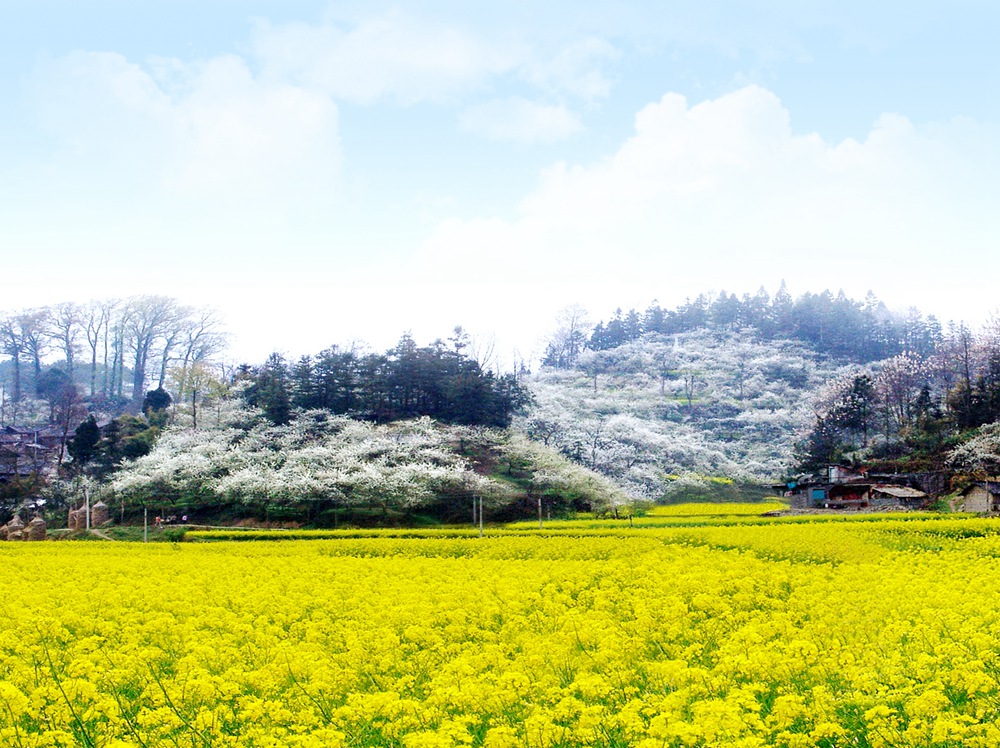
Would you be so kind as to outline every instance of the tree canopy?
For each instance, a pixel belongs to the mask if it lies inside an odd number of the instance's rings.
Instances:
[[[609,321],[600,321],[586,332],[576,333],[590,350],[607,350],[638,339],[644,334],[655,333],[671,335],[704,329],[729,331],[742,330],[751,331],[762,340],[788,339],[808,343],[818,352],[862,363],[889,358],[905,351],[923,356],[932,354],[943,339],[943,325],[933,316],[924,316],[913,306],[902,314],[892,312],[870,292],[863,301],[852,300],[842,292],[805,293],[794,300],[783,284],[773,298],[762,288],[755,294],[701,294],[672,309],[663,309],[654,301],[643,313],[632,309],[624,314],[620,308]],[[575,362],[575,357],[566,355],[566,348],[558,332],[547,349],[545,364],[553,366],[567,366]],[[564,332],[566,325],[561,322],[559,330]]]
[[[383,354],[366,353],[334,346],[314,356],[304,356],[291,365],[279,354],[272,354],[264,364],[256,367],[244,366],[237,376],[248,405],[262,409],[274,424],[289,423],[293,409],[320,409],[328,412],[381,423],[428,416],[444,423],[504,427],[528,403],[529,395],[513,374],[497,375],[466,354],[460,341],[449,347],[439,340],[429,346],[419,347],[409,335],[404,335],[396,346]]]
[[[126,463],[109,482],[110,498],[125,504],[196,509],[234,506],[249,514],[293,513],[302,520],[321,521],[323,513],[340,510],[365,509],[381,512],[418,512],[453,521],[468,519],[472,497],[481,497],[490,512],[518,511],[515,505],[529,495],[546,497],[546,505],[559,511],[601,508],[625,500],[624,494],[606,479],[562,457],[554,450],[500,430],[441,425],[426,417],[384,424],[361,421],[319,410],[297,411],[285,425],[274,424],[260,411],[229,403],[218,427],[199,429],[169,427],[149,454]]]

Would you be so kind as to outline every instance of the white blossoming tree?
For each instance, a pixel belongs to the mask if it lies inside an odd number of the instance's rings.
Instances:
[[[437,424],[426,418],[384,425],[358,421],[317,410],[298,413],[287,425],[274,425],[251,410],[232,408],[218,428],[168,428],[151,453],[132,462],[114,476],[109,491],[120,502],[159,508],[171,506],[195,508],[227,506],[264,518],[293,516],[315,523],[324,512],[332,512],[334,519],[343,511],[373,511],[384,519],[394,512],[411,513],[428,512],[442,517],[467,518],[474,497],[495,514],[519,498],[513,483],[484,474],[507,438],[507,432]],[[613,492],[615,487],[600,480],[592,493]],[[554,451],[538,446],[557,463],[571,464]],[[478,471],[470,455],[474,453],[485,455]]]

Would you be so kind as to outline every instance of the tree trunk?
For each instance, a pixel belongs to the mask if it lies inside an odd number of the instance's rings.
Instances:
[[[13,374],[13,401],[16,403],[20,401],[21,397],[21,378],[20,357],[18,353],[14,353],[12,356]]]

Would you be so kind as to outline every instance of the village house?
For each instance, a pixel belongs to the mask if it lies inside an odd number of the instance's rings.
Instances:
[[[7,426],[0,430],[0,483],[6,483],[16,478],[24,478],[32,474],[47,475],[55,471],[60,455],[64,454],[64,437],[60,430],[54,428],[32,429],[24,429]]]
[[[972,484],[963,490],[953,505],[954,509],[961,511],[979,513],[995,512],[1000,511],[1000,482],[994,481],[981,481]]]
[[[791,508],[806,509],[918,509],[928,501],[929,495],[918,487],[903,482],[912,483],[917,481],[912,476],[872,476],[865,470],[836,465],[830,465],[819,475],[802,475],[779,487],[783,496],[789,499]],[[901,482],[886,482],[887,477]]]
[[[928,494],[918,489],[908,486],[888,484],[875,484],[870,488],[868,502],[869,506],[876,508],[901,507],[916,509],[924,505],[929,498]]]

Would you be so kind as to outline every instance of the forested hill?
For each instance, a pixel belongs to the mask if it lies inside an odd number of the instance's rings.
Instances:
[[[41,428],[67,436],[80,424],[67,451],[53,450],[51,465],[40,464],[23,481],[16,470],[37,459],[36,453],[11,457],[5,491],[12,497],[33,494],[47,480],[88,475],[102,481],[125,460],[148,453],[161,429],[182,423],[201,430],[222,402],[239,400],[278,431],[259,430],[269,440],[305,412],[323,412],[347,429],[341,417],[389,428],[393,423],[425,417],[458,430],[514,427],[543,445],[612,479],[631,495],[656,501],[709,496],[735,498],[741,486],[764,484],[832,462],[880,463],[900,470],[953,469],[980,476],[1000,474],[1000,324],[974,333],[964,325],[944,325],[915,309],[893,313],[871,293],[862,302],[825,291],[792,298],[783,286],[776,295],[703,294],[671,310],[655,304],[591,324],[581,308],[568,308],[557,322],[540,371],[499,373],[477,358],[474,342],[458,327],[450,338],[419,347],[408,334],[385,353],[335,346],[291,362],[275,354],[261,365],[221,366],[218,354],[223,338],[211,316],[158,297],[30,310],[0,318],[0,387],[0,422],[23,436]],[[136,413],[114,419],[129,404]]]
[[[333,346],[313,356],[303,356],[291,364],[275,353],[262,366],[241,366],[236,377],[248,405],[259,408],[276,424],[288,423],[295,410],[319,409],[364,420],[383,423],[419,417],[429,417],[445,423],[498,427],[509,426],[512,414],[527,405],[527,395],[513,374],[498,375],[482,366],[466,352],[470,339],[458,326],[447,344],[439,339],[429,346],[418,347],[409,334],[404,334],[396,346],[383,354]]]
[[[626,500],[618,486],[511,430],[441,424],[427,417],[380,424],[331,413],[328,409],[296,410],[285,424],[276,424],[262,412],[231,399],[218,402],[216,412],[196,430],[178,422],[166,430],[150,453],[124,464],[99,488],[107,500],[123,508],[151,507],[165,514],[192,513],[203,520],[245,516],[331,527],[343,522],[369,524],[431,522],[468,523],[475,499],[488,522],[536,517],[540,506],[557,516],[574,511],[599,511]]]
[[[902,313],[891,311],[870,292],[862,302],[848,298],[842,291],[835,295],[828,290],[820,293],[806,293],[793,300],[783,283],[773,298],[762,288],[755,295],[702,294],[673,309],[663,309],[655,302],[642,312],[632,309],[625,313],[619,309],[611,319],[598,321],[592,328],[571,319],[566,320],[547,348],[544,360],[545,365],[564,367],[571,364],[581,350],[609,350],[652,333],[671,335],[705,330],[724,331],[742,330],[760,340],[794,340],[807,344],[815,352],[859,363],[881,360],[906,352],[922,356],[930,356],[943,339],[942,323],[933,316],[924,316],[914,306]]]
[[[703,295],[676,308],[618,312],[612,319],[589,323],[581,307],[565,310],[550,338],[542,369],[530,380],[536,406],[520,422],[528,433],[621,482],[630,492],[655,499],[718,493],[740,483],[766,482],[835,461],[877,462],[899,470],[941,469],[955,464],[954,451],[977,428],[1000,420],[1000,335],[995,329],[974,333],[964,325],[944,325],[912,308],[903,314],[891,312],[871,294],[861,302],[827,292],[792,298],[783,287],[772,299],[764,290],[753,296]]]
[[[654,499],[738,498],[739,485],[767,484],[791,470],[796,461],[794,447],[811,421],[815,392],[841,372],[841,363],[817,354],[802,342],[785,340],[763,341],[747,334],[704,329],[670,335],[652,332],[610,350],[584,350],[570,367],[543,366],[529,381],[535,405],[514,423],[529,435],[621,483],[631,495]]]

